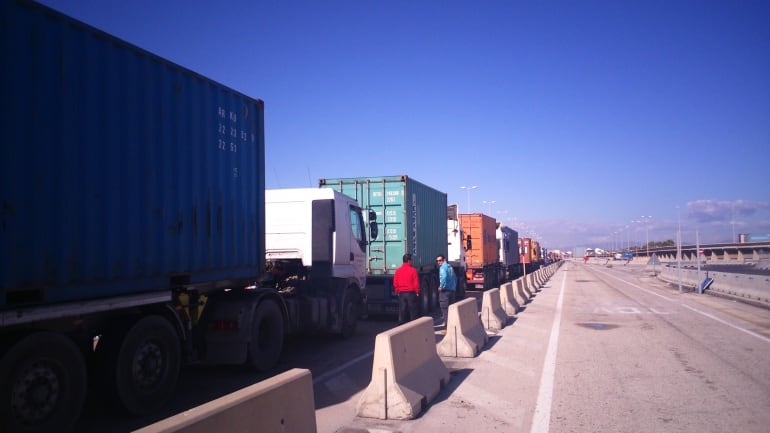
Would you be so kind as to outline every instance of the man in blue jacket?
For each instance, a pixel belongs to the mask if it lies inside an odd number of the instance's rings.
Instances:
[[[452,267],[446,261],[445,257],[441,254],[438,254],[436,259],[439,269],[439,302],[442,313],[441,327],[446,325],[449,304],[454,302],[457,280],[457,279]]]

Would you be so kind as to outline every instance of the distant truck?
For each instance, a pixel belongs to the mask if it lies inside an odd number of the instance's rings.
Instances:
[[[460,223],[466,234],[468,247],[466,251],[467,277],[467,285],[476,289],[488,290],[499,286],[502,267],[498,256],[499,252],[496,232],[497,224],[495,219],[482,213],[471,213],[467,214],[460,214]]]
[[[279,359],[286,333],[309,329],[350,335],[361,301],[364,219],[357,203],[330,192],[324,197],[298,196],[296,209],[265,206],[264,159],[264,103],[249,97],[37,3],[19,0],[1,2],[0,55],[3,71],[0,128],[5,134],[0,154],[0,416],[0,432],[62,432],[70,430],[81,413],[88,389],[136,414],[155,411],[172,397],[183,364],[246,364],[258,370],[270,370]],[[297,233],[270,231],[272,276],[266,279],[265,214],[273,222],[277,216],[298,227]],[[310,253],[311,261],[295,262],[288,249],[301,238],[303,255]],[[280,269],[297,273],[291,282]],[[442,206],[440,229],[445,236]]]
[[[540,265],[540,248],[538,242],[531,238],[526,238],[518,237],[520,263],[522,267],[522,274],[525,275],[536,271]]]
[[[759,234],[756,233],[752,234],[738,234],[738,243],[745,243],[766,242],[770,242],[770,234]]]
[[[521,276],[521,272],[520,257],[518,251],[518,232],[507,226],[501,223],[497,224],[496,236],[498,244],[501,267],[501,273],[499,277],[500,282],[513,280]]]
[[[633,260],[633,253],[631,252],[624,252],[620,253],[615,253],[614,255],[614,259],[617,260],[623,260],[628,261]]]
[[[466,250],[467,246],[465,233],[459,221],[458,208],[456,204],[452,204],[447,206],[447,261],[452,267],[457,277],[456,300],[460,300],[465,297],[466,287],[466,273],[467,269],[466,260]]]
[[[447,201],[446,194],[417,181],[406,175],[393,176],[319,179],[319,186],[339,191],[353,198],[366,210],[374,212],[379,223],[381,235],[368,245],[367,260],[366,302],[369,313],[394,313],[398,311],[398,301],[392,283],[394,272],[401,266],[403,254],[412,253],[413,265],[418,271],[421,284],[420,306],[423,314],[429,314],[438,308],[438,271],[435,260],[437,254],[447,255],[447,240],[446,217]]]

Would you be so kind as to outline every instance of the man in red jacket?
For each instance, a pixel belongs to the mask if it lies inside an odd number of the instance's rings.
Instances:
[[[393,280],[394,289],[399,299],[399,318],[398,323],[402,324],[418,318],[418,309],[417,296],[419,296],[420,286],[418,274],[416,270],[412,265],[412,255],[408,253],[402,257],[403,265],[396,270]]]

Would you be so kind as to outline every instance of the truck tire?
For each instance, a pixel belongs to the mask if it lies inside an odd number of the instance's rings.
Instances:
[[[171,398],[175,389],[181,366],[181,347],[178,334],[170,322],[159,315],[151,315],[140,319],[128,330],[121,342],[116,358],[114,386],[120,403],[128,412],[137,415],[151,412],[161,407]]]
[[[249,364],[257,371],[262,372],[270,370],[277,364],[281,354],[284,340],[284,322],[281,310],[275,302],[270,300],[266,300],[258,304],[252,324],[252,330],[251,341],[249,345]]]
[[[340,333],[340,337],[344,339],[348,339],[354,336],[357,325],[359,313],[360,298],[353,286],[347,289],[343,303],[342,314],[342,323]]]
[[[438,290],[440,282],[438,274],[431,274],[429,278],[429,284],[430,290],[429,292],[431,296],[431,311],[436,311],[440,310],[439,294]]]
[[[458,301],[465,299],[466,295],[466,278],[464,274],[462,275],[456,272],[457,278],[457,283],[455,300]]]
[[[49,332],[39,332],[24,338],[12,347],[0,360],[0,432],[27,432],[31,433],[57,431],[70,431],[81,412],[86,394],[86,369],[83,356],[73,342],[64,336]]]
[[[434,307],[432,303],[432,295],[430,287],[430,278],[426,275],[422,275],[420,279],[420,294],[419,298],[420,306],[420,314],[423,316],[430,316],[432,311]]]

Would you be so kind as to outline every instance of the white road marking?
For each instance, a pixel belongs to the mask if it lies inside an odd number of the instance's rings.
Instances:
[[[369,351],[341,365],[336,368],[326,372],[322,374],[313,380],[313,384],[316,385],[323,382],[327,380],[331,377],[348,368],[352,365],[365,359],[373,356],[373,351]]]
[[[531,433],[548,433],[549,429],[552,399],[553,394],[556,358],[557,351],[564,294],[567,277],[567,271],[565,270],[557,302],[555,313],[555,317],[552,328],[541,377],[536,406],[531,429]]]
[[[770,343],[770,339],[762,335],[726,321],[711,314],[701,311],[684,303],[680,303],[681,306],[723,324],[769,343]],[[672,302],[675,302],[675,300],[659,294],[625,280],[609,273],[601,271],[597,269],[598,272],[616,279],[624,283],[641,290],[649,294],[652,294]]]
[[[765,342],[770,343],[770,338],[761,335],[754,332],[741,327],[730,323],[724,320],[710,314],[689,306],[683,303],[682,306],[695,312],[728,326],[765,341]]]

